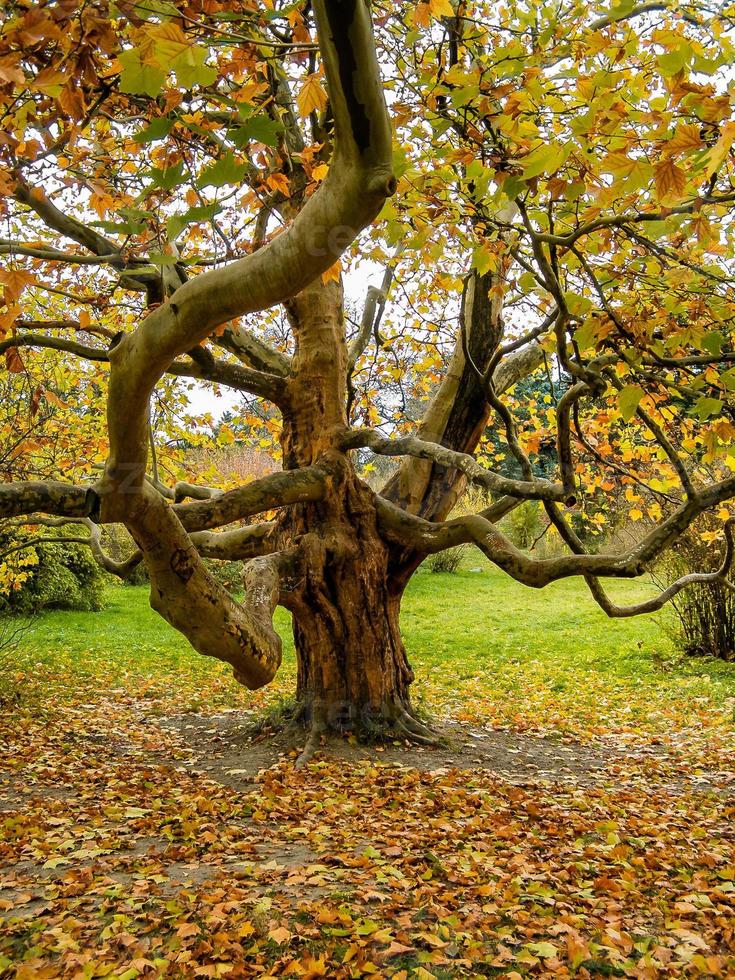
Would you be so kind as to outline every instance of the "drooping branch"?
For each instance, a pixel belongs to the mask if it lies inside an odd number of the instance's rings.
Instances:
[[[733,537],[732,528],[729,521],[725,528],[726,543],[724,557],[718,569],[709,573],[692,573],[682,576],[656,596],[636,604],[620,606],[610,600],[596,577],[584,577],[594,599],[610,618],[626,618],[655,612],[661,609],[684,589],[693,585],[720,584],[735,592],[735,587],[728,577],[732,568],[733,554]]]
[[[564,535],[574,553],[554,558],[532,559],[518,549],[482,515],[474,515],[444,522],[430,522],[397,508],[389,502],[378,498],[377,505],[382,524],[393,539],[426,555],[463,543],[473,543],[495,564],[516,580],[531,587],[540,588],[560,579],[574,576],[628,578],[639,577],[663,551],[670,547],[700,514],[735,496],[735,477],[708,486],[695,497],[689,498],[630,549],[619,555],[582,553],[575,535]]]

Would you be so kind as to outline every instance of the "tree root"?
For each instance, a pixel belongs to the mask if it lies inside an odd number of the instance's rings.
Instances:
[[[309,763],[320,748],[324,736],[343,735],[348,732],[367,744],[393,741],[398,740],[412,744],[434,748],[442,747],[445,743],[441,735],[427,724],[419,719],[398,702],[384,705],[384,710],[377,719],[373,716],[369,725],[350,725],[343,727],[329,726],[327,714],[321,706],[312,705],[311,711],[304,707],[292,718],[289,728],[301,728],[304,719],[308,718],[306,742],[295,763],[296,769],[304,769]]]
[[[326,718],[323,712],[319,711],[314,711],[312,717],[308,735],[304,748],[298,757],[295,764],[295,768],[300,770],[306,767],[313,757],[321,745],[321,737],[327,730]]]
[[[423,739],[430,744],[437,745],[441,744],[438,733],[432,728],[410,713],[401,705],[396,705],[397,720],[409,733],[414,739]]]

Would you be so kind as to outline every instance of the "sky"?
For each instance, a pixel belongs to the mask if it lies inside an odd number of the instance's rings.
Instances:
[[[243,396],[238,392],[222,387],[218,396],[213,393],[211,384],[196,382],[189,394],[189,406],[193,414],[198,415],[210,413],[215,421],[226,411],[236,410]],[[362,260],[358,268],[353,268],[344,274],[345,303],[361,308],[369,285],[380,286],[384,271],[381,266],[368,260]]]

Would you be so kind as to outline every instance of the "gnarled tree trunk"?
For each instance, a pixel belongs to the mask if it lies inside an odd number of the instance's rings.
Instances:
[[[389,549],[378,529],[374,494],[356,475],[349,457],[338,448],[347,428],[345,399],[347,366],[341,284],[317,280],[287,304],[296,344],[288,385],[282,442],[285,468],[301,468],[326,457],[332,459],[331,476],[321,500],[292,508],[281,517],[280,532],[285,542],[298,542],[299,558],[293,580],[280,599],[292,612],[298,667],[297,697],[300,714],[317,732],[324,729],[369,731],[389,725],[398,729],[410,715],[409,687],[413,677],[400,636],[399,621],[400,595],[390,594],[388,581]]]

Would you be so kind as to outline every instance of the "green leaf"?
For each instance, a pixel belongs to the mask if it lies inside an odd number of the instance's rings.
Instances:
[[[151,142],[165,138],[169,133],[175,124],[175,120],[169,118],[163,117],[154,120],[144,129],[136,133],[133,138],[136,142],[143,143]]]
[[[618,397],[618,404],[623,418],[626,422],[630,421],[635,414],[639,404],[645,393],[643,389],[637,385],[627,385],[620,393]]]
[[[173,59],[171,66],[176,76],[177,82],[183,89],[190,89],[196,86],[205,87],[212,84],[217,78],[218,72],[216,68],[210,67],[205,64],[208,52],[205,47],[191,47]]]
[[[283,129],[282,124],[264,115],[257,115],[247,120],[244,125],[232,131],[228,134],[238,148],[244,148],[251,140],[273,147],[277,145],[279,135]]]
[[[703,348],[714,356],[719,356],[722,350],[724,342],[724,335],[719,331],[710,331],[702,338],[702,344]]]
[[[558,948],[551,943],[542,941],[543,942],[529,943],[526,948],[535,955],[542,958],[552,958],[558,956]]]
[[[723,404],[719,399],[704,397],[698,400],[693,407],[692,411],[702,420],[721,414]]]
[[[241,183],[248,169],[247,164],[241,164],[237,163],[232,153],[227,153],[216,161],[213,165],[205,169],[197,182],[197,186],[201,188],[209,186],[220,187],[226,184],[237,184]]]
[[[166,74],[158,68],[145,64],[141,61],[140,52],[136,49],[132,49],[121,52],[117,57],[122,67],[120,78],[120,91],[130,94],[143,94],[153,97],[159,96],[165,82]]]
[[[167,233],[170,241],[175,240],[183,229],[188,225],[194,223],[199,223],[210,220],[216,215],[221,208],[218,204],[196,206],[191,208],[184,215],[174,215],[168,220],[167,227]]]
[[[159,253],[150,253],[148,256],[148,260],[153,264],[159,266],[172,266],[178,261],[177,257],[171,254]]]
[[[595,318],[589,318],[574,332],[574,338],[581,351],[585,351],[596,346],[599,323]]]
[[[588,298],[573,292],[568,291],[564,293],[564,298],[570,313],[577,316],[583,315],[589,312],[593,305]]]
[[[669,77],[675,75],[687,65],[692,55],[692,50],[688,44],[682,42],[672,51],[658,56],[657,61],[659,69],[663,77]]]
[[[161,169],[153,167],[146,171],[144,175],[150,179],[154,187],[158,187],[169,191],[182,182],[184,178],[184,167],[182,162],[174,166]]]

